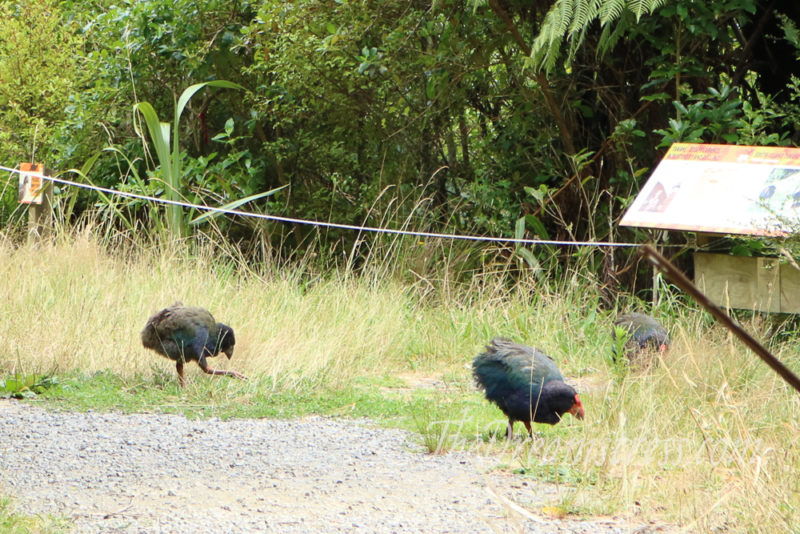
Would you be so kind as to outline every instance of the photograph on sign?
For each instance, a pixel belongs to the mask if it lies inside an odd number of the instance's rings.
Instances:
[[[20,203],[41,205],[43,192],[42,183],[42,175],[44,172],[44,166],[39,164],[35,165],[27,163],[20,164],[18,198]]]
[[[781,235],[791,230],[791,226],[800,223],[800,149],[715,145],[674,144],[656,168],[622,219],[620,225],[717,233],[757,235]]]

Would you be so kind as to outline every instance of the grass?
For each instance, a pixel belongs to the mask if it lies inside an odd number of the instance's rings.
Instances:
[[[418,433],[421,444],[432,452],[463,450],[492,456],[500,469],[566,488],[538,511],[553,514],[638,516],[672,522],[692,531],[764,532],[792,531],[800,521],[800,454],[794,444],[800,428],[797,418],[800,398],[764,364],[699,311],[678,302],[667,302],[658,311],[672,332],[673,345],[661,363],[637,372],[610,365],[612,311],[603,311],[591,282],[572,275],[552,289],[530,281],[509,288],[487,276],[466,287],[444,281],[402,283],[389,276],[353,276],[347,272],[313,276],[275,268],[252,270],[208,251],[164,253],[140,248],[108,255],[89,235],[36,246],[0,245],[0,292],[4,305],[0,310],[0,377],[35,375],[58,378],[30,401],[70,410],[167,411],[194,417],[297,417],[308,413],[365,418]],[[582,423],[570,417],[556,427],[537,426],[530,441],[519,424],[514,441],[505,441],[505,419],[473,388],[468,367],[475,354],[496,334],[540,347],[555,358],[563,373],[578,385],[587,415]],[[231,362],[219,357],[212,364],[244,372],[250,381],[205,376],[194,365],[187,368],[188,388],[179,390],[173,364],[140,347],[139,332],[149,314],[177,300],[207,308],[236,329],[237,349]],[[800,370],[795,336],[782,333],[787,340],[770,348],[792,369]],[[756,314],[745,325],[761,339],[769,325]]]
[[[7,534],[57,534],[69,532],[71,527],[65,519],[48,516],[31,516],[17,512],[15,509],[13,499],[0,495],[0,532]]]

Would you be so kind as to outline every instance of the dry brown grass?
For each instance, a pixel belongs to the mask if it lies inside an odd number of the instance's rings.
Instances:
[[[32,372],[83,370],[89,372],[107,369],[126,377],[135,374],[149,375],[154,367],[171,367],[170,362],[142,349],[138,334],[151,313],[177,301],[210,309],[217,320],[234,326],[237,337],[237,352],[229,364],[219,357],[217,362],[250,373],[284,379],[305,379],[324,373],[330,378],[349,375],[356,362],[365,370],[399,361],[400,355],[391,351],[402,340],[408,298],[398,286],[375,287],[346,280],[320,280],[302,290],[295,281],[218,269],[217,260],[205,251],[189,259],[163,254],[138,254],[115,257],[105,253],[91,237],[84,236],[60,242],[16,248],[7,243],[0,246],[0,275],[8,282],[0,286],[0,298],[4,303],[0,325],[0,338],[6,340],[0,366],[7,371],[18,368]]]

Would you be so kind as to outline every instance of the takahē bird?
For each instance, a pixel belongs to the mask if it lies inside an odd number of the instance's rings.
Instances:
[[[235,342],[233,329],[225,324],[217,323],[209,311],[198,307],[184,307],[180,302],[158,312],[149,318],[141,333],[142,345],[176,362],[181,387],[185,386],[183,368],[185,361],[195,361],[206,374],[231,376],[242,379],[247,378],[243,375],[234,371],[216,370],[208,366],[205,358],[215,356],[223,351],[230,360],[233,354]]]
[[[612,339],[616,343],[618,329],[623,329],[628,337],[625,348],[630,357],[648,350],[657,351],[663,356],[670,344],[670,338],[665,328],[650,316],[640,313],[631,313],[618,317],[614,322],[614,326],[612,330]],[[616,360],[616,346],[613,347],[615,362]]]
[[[564,382],[563,377],[552,358],[536,349],[501,338],[494,338],[484,351],[473,360],[473,374],[478,385],[484,390],[487,400],[496,404],[508,418],[507,439],[513,438],[513,423],[521,420],[532,438],[531,421],[553,425],[559,422],[563,414],[568,412],[579,419],[584,419],[584,409],[578,394],[574,388]]]

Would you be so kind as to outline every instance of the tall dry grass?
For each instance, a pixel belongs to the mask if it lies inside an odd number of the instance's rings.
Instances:
[[[587,417],[582,423],[568,417],[559,428],[541,430],[532,441],[504,441],[501,433],[488,444],[464,437],[450,448],[493,452],[508,465],[564,483],[558,502],[562,509],[645,518],[660,518],[680,526],[685,532],[798,532],[800,528],[800,451],[796,445],[800,430],[800,396],[744,346],[732,339],[723,328],[709,324],[700,312],[684,309],[670,325],[674,343],[662,362],[647,370],[617,377],[610,366],[588,366],[579,383]],[[796,342],[771,347],[777,356],[796,371],[800,372]],[[590,342],[570,355],[579,366],[598,361],[589,356],[610,349],[608,343],[593,347]],[[763,336],[767,328],[757,320],[747,326]],[[573,377],[580,372],[580,367],[561,365],[572,369]]]
[[[241,272],[234,262],[216,257],[212,248],[178,255],[155,249],[109,255],[89,233],[78,237],[29,246],[0,245],[0,298],[5,303],[0,312],[0,339],[4,340],[0,368],[35,372],[82,370],[88,372],[108,369],[123,376],[146,375],[171,363],[141,348],[139,333],[150,314],[177,301],[210,309],[217,320],[234,326],[237,338],[237,352],[229,365],[221,358],[215,363],[286,382],[314,379],[334,380],[351,375],[354,368],[367,372],[401,360],[405,318],[412,306],[400,286],[388,284],[381,287],[332,277],[301,284],[294,278]]]
[[[554,294],[515,292],[490,276],[473,278],[471,283],[458,288],[445,277],[425,278],[415,274],[411,282],[395,276],[386,261],[362,268],[358,276],[348,269],[312,273],[304,266],[253,265],[212,239],[201,245],[179,248],[123,240],[111,248],[101,243],[107,236],[86,231],[20,247],[9,240],[0,240],[0,298],[4,303],[0,324],[0,339],[7,341],[0,356],[0,369],[28,372],[111,371],[125,377],[166,371],[172,363],[142,348],[138,334],[151,314],[175,302],[208,308],[218,321],[231,325],[236,331],[237,347],[232,362],[218,357],[214,365],[231,366],[247,374],[271,378],[276,387],[290,387],[307,381],[334,384],[349,381],[356,374],[378,374],[401,370],[461,370],[477,348],[493,335],[525,336],[529,331],[545,336],[556,323],[534,309],[533,300],[557,299]]]
[[[0,372],[96,371],[108,369],[124,377],[174,371],[170,362],[140,347],[139,332],[150,313],[176,301],[206,307],[236,330],[237,350],[233,360],[214,363],[239,370],[276,388],[305,387],[309,382],[337,386],[359,376],[414,372],[456,376],[469,385],[469,361],[493,335],[504,335],[540,347],[555,358],[565,375],[578,384],[587,414],[585,422],[568,419],[556,427],[538,428],[533,440],[504,441],[503,434],[486,434],[487,424],[503,429],[503,416],[466,384],[459,393],[486,408],[482,413],[452,413],[460,434],[447,437],[449,446],[498,455],[503,463],[562,481],[561,507],[583,512],[659,518],[679,525],[688,532],[796,532],[800,523],[800,453],[795,443],[800,431],[800,397],[754,356],[696,309],[670,301],[657,311],[672,332],[673,345],[662,362],[646,370],[619,375],[606,359],[611,348],[609,312],[603,311],[591,282],[576,269],[560,283],[547,287],[533,280],[511,286],[488,273],[463,286],[450,281],[445,274],[433,280],[416,275],[402,284],[385,265],[356,277],[348,271],[311,275],[283,268],[249,266],[212,246],[171,252],[162,247],[122,246],[110,253],[88,232],[37,245],[19,246],[0,241]],[[800,370],[795,341],[772,346],[779,357],[795,370]],[[761,339],[767,334],[766,323],[757,318],[746,325]],[[445,402],[434,411],[447,412]]]

